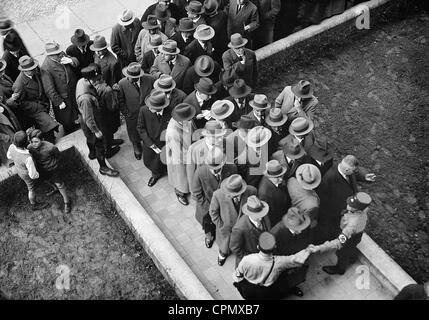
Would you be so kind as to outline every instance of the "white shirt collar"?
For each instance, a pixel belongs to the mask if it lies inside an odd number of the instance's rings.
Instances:
[[[205,45],[201,40],[197,39],[197,40],[203,49],[205,46]]]
[[[348,175],[347,177],[344,173],[341,172],[341,171],[339,167],[339,166],[338,164],[337,169],[338,171],[343,178],[347,181],[349,181]]]
[[[200,106],[202,106],[204,102],[204,101],[201,97],[198,91],[196,91],[196,98]]]
[[[286,157],[286,158],[289,164],[292,160],[294,159],[292,159],[287,156]]]
[[[302,142],[304,138],[300,138],[296,136],[295,137],[299,142],[300,144]]]
[[[256,114],[254,110],[254,115],[256,119],[260,122],[261,122],[261,117]]]

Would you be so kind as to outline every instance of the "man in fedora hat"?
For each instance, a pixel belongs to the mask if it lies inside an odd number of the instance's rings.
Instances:
[[[19,59],[19,66],[18,68],[21,72],[14,83],[12,88],[13,92],[11,96],[6,102],[7,106],[11,107],[15,113],[24,129],[34,124],[43,132],[45,140],[55,144],[55,138],[54,131],[58,132],[59,124],[48,114],[49,108],[49,103],[48,92],[53,91],[54,87],[51,79],[45,70],[40,70],[38,61],[28,56],[24,56]]]
[[[95,87],[101,79],[101,76],[98,72],[98,67],[94,64],[91,65],[81,70],[83,77],[78,81],[76,89],[76,98],[78,106],[80,112],[79,119],[82,130],[86,138],[88,147],[90,152],[90,159],[96,158],[100,166],[99,170],[100,174],[112,177],[117,177],[119,172],[107,166],[105,159],[105,147],[103,139],[103,134],[101,130],[104,126],[102,122],[103,118],[99,113],[99,104],[97,92]]]
[[[201,1],[190,1],[188,5],[185,8],[188,17],[193,20],[194,23],[196,27],[197,27],[202,24],[206,24],[205,20],[203,16],[204,12],[204,8]]]
[[[227,130],[221,127],[220,124],[213,120],[209,120],[211,121],[206,122],[204,129],[200,131],[204,139],[199,139],[195,137],[197,132],[196,130],[194,133],[195,140],[189,148],[187,154],[187,165],[186,169],[188,182],[190,186],[194,178],[195,173],[196,169],[204,163],[207,153],[215,147],[218,147],[224,150],[224,140]]]
[[[3,41],[3,44],[2,49],[6,52],[7,48],[6,44],[12,42],[12,41],[17,43],[20,48],[22,48],[22,56],[25,55],[29,55],[29,53],[21,37],[14,27],[14,22],[8,17],[4,11],[0,8],[1,12],[0,13],[0,39],[4,40]],[[1,49],[0,51],[0,56],[1,54]],[[10,39],[14,38],[14,40]]]
[[[253,110],[250,105],[250,101],[252,101],[254,96],[251,87],[247,85],[243,79],[235,79],[232,84],[228,92],[230,96],[225,99],[232,101],[235,107],[234,112],[232,117],[234,121],[238,121],[241,116],[250,114]],[[232,76],[227,72],[225,70],[224,76],[228,75],[231,77],[235,77],[233,74]]]
[[[167,40],[168,38],[160,29],[157,18],[153,15],[149,15],[147,21],[143,22],[143,28],[140,32],[137,39],[135,47],[135,54],[137,62],[142,63],[143,57],[145,53],[152,50],[150,44],[150,40],[151,36],[155,35],[159,35],[161,38],[161,44]]]
[[[289,127],[289,133],[295,137],[299,142],[307,153],[313,145],[316,139],[314,131],[313,132],[314,125],[313,121],[307,118],[303,117],[298,117],[293,120]]]
[[[67,55],[68,55],[77,59],[79,63],[76,74],[78,79],[81,78],[80,70],[86,67],[90,64],[94,62],[94,55],[90,47],[93,43],[89,36],[85,33],[83,29],[76,29],[73,36],[71,38],[71,45],[67,47],[66,51]]]
[[[154,15],[157,6],[162,6],[166,8],[167,8],[170,13],[171,17],[172,17],[177,21],[186,16],[186,12],[185,10],[183,5],[183,7],[178,5],[178,1],[164,0],[157,0],[157,2],[148,6],[141,18],[141,21],[146,21],[148,16],[150,15]]]
[[[300,212],[298,208],[291,207],[278,223],[269,231],[275,236],[277,245],[276,250],[273,252],[277,255],[286,256],[295,254],[308,248],[311,243],[311,235],[310,226],[311,220],[307,215]],[[297,296],[302,297],[304,294],[298,286],[301,283],[305,281],[308,269],[308,265],[304,264],[300,267],[294,268],[287,270],[289,282],[291,288],[290,292]]]
[[[196,169],[190,188],[192,196],[196,202],[195,218],[201,225],[205,234],[205,244],[207,248],[211,248],[215,239],[216,231],[216,227],[210,218],[209,211],[210,205],[214,192],[219,189],[223,180],[234,174],[237,174],[237,169],[235,165],[226,163],[226,156],[223,148],[215,147],[205,154],[205,160],[203,164]]]
[[[313,87],[309,81],[305,80],[301,80],[294,85],[290,86],[286,86],[275,100],[275,107],[280,108],[284,114],[288,116],[289,122],[290,123],[298,117],[303,117],[308,118],[312,121],[314,112],[318,104],[318,100],[313,94]]]
[[[322,177],[318,168],[312,164],[307,163],[301,165],[297,168],[295,177],[290,177],[287,181],[287,189],[290,196],[292,206],[297,208],[301,213],[306,215],[311,218],[311,228],[314,228],[317,224],[318,212],[320,204],[320,200],[315,190],[320,184]]]
[[[14,81],[15,81],[21,71],[18,69],[19,63],[19,58],[25,55],[28,55],[27,51],[24,46],[22,40],[16,32],[11,32],[5,37],[3,42],[4,52],[2,58],[6,61],[7,65],[5,71],[6,74]]]
[[[119,81],[118,85],[119,87],[118,97],[120,109],[125,118],[128,136],[133,145],[134,153],[136,159],[141,161],[142,155],[142,148],[141,139],[139,136],[137,129],[137,122],[141,106],[143,105],[146,98],[152,90],[155,79],[151,76],[144,73],[139,63],[134,62],[125,67],[122,71],[125,77]]]
[[[328,142],[326,137],[320,136],[314,143],[308,151],[308,155],[313,159],[313,164],[317,166],[321,173],[323,177],[327,171],[331,168],[333,164],[333,160],[334,156],[333,149]]]
[[[242,37],[240,33],[233,33],[230,38],[231,40],[228,45],[229,49],[224,52],[222,56],[223,66],[226,71],[240,79],[242,79],[251,87],[256,87],[257,85],[258,72],[257,67],[257,61],[255,52],[249,49],[244,48],[248,41],[247,39]]]
[[[166,129],[171,117],[171,109],[168,108],[170,102],[167,98],[164,91],[154,89],[149,96],[146,97],[144,106],[140,110],[137,123],[137,129],[143,144],[143,160],[146,167],[151,171],[152,175],[148,182],[148,186],[152,187],[166,171],[166,167],[161,158],[161,151],[165,145],[165,141],[161,141],[161,135]]]
[[[134,16],[134,13],[130,10],[125,9],[118,18],[117,24],[112,28],[111,38],[110,41],[112,51],[116,54],[121,67],[124,68],[132,62],[136,62],[135,48],[138,36],[142,28],[141,22],[138,18]]]
[[[117,90],[117,85],[122,76],[120,65],[117,59],[113,54],[108,48],[109,46],[104,36],[96,35],[93,42],[89,47],[94,54],[94,63],[100,67],[102,76],[105,81],[107,85]]]
[[[176,85],[179,89],[183,90],[183,82],[186,71],[189,67],[191,63],[188,58],[180,54],[180,50],[177,46],[177,43],[173,40],[170,39],[166,41],[159,47],[160,55],[156,57],[153,65],[150,71],[151,75],[157,79],[163,74],[171,75],[176,83]]]
[[[286,173],[284,177],[284,181],[286,181],[290,178],[295,176],[296,171],[299,166],[303,164],[312,162],[311,158],[307,155],[305,151],[297,139],[293,135],[289,135],[280,141],[279,147],[281,145],[282,150],[277,151],[272,154],[271,158],[279,161],[281,165],[287,169]]]
[[[272,137],[270,140],[269,151],[270,156],[279,149],[279,144],[281,140],[285,138],[289,134],[286,128],[287,116],[283,114],[280,108],[272,108],[268,110],[267,109],[265,121],[266,126],[270,129],[272,133]]]
[[[77,58],[66,55],[58,43],[54,42],[50,42],[45,44],[46,57],[41,67],[49,76],[53,84],[53,89],[46,92],[52,104],[56,120],[62,124],[64,129],[65,135],[77,130],[75,122],[78,118],[78,110],[76,102],[76,88],[77,80],[76,72],[79,62]]]
[[[267,214],[270,208],[266,202],[259,199],[256,195],[248,197],[246,204],[242,208],[243,215],[240,216],[237,222],[232,229],[230,241],[230,249],[232,253],[236,255],[236,260],[235,267],[237,267],[244,256],[250,254],[258,252],[258,240],[261,233],[269,231],[271,227],[270,219],[268,218]]]
[[[234,109],[234,105],[231,101],[227,100],[218,100],[213,103],[213,104],[211,108],[211,118],[212,118],[218,122],[221,126],[221,127],[226,129],[233,130],[234,128],[232,127],[233,119],[232,120],[231,116],[233,113]]]
[[[249,131],[256,126],[256,124],[253,119],[252,119],[246,115],[240,117],[239,121],[232,123],[232,127],[237,129],[226,137],[226,152],[228,159],[228,163],[234,163],[238,166],[240,165],[239,160],[247,158],[247,150],[248,150],[246,142]]]
[[[230,0],[229,5],[225,9],[228,16],[228,20],[227,29],[228,37],[230,37],[234,34],[240,34],[250,39],[252,32],[256,30],[259,26],[259,21],[260,19],[257,6],[249,0]]]
[[[192,137],[195,127],[192,120],[196,113],[195,107],[186,103],[180,103],[173,109],[172,118],[168,124],[165,137],[166,141],[166,158],[169,183],[174,187],[177,198],[180,203],[185,206],[189,204],[187,197],[190,191],[187,176],[187,156],[188,150],[192,143]]]
[[[164,34],[169,38],[176,32],[176,19],[171,17],[171,13],[169,9],[164,6],[160,4],[158,4],[155,9],[155,11],[154,15],[156,16],[158,24],[160,27],[160,31]]]
[[[195,125],[199,128],[203,128],[207,120],[211,119],[210,112],[211,100],[213,95],[218,91],[212,80],[203,76],[194,86],[195,90],[187,96],[184,102],[191,104],[195,107],[197,112],[195,121]]]
[[[265,119],[266,113],[269,112],[270,107],[271,109],[271,104],[268,100],[267,96],[262,94],[255,94],[254,97],[249,103],[253,110],[248,114],[251,118],[253,118],[258,125],[265,126]]]
[[[194,40],[188,45],[186,47],[183,54],[189,58],[192,64],[197,58],[203,55],[212,57],[213,53],[215,50],[210,40],[214,37],[215,33],[213,28],[205,24],[200,24],[196,29],[194,33]]]
[[[230,252],[230,238],[232,230],[238,219],[242,213],[242,208],[245,204],[250,196],[258,194],[256,188],[248,185],[241,176],[237,174],[233,174],[222,182],[221,188],[215,191],[210,204],[209,213],[213,222],[216,226],[216,242],[219,248],[218,265],[222,266],[225,262]]]
[[[215,96],[216,101],[217,100],[226,99],[230,100],[234,100],[234,98],[230,97],[229,91],[232,86],[233,86],[235,79],[236,81],[235,77],[230,75],[229,73],[222,69],[219,74],[219,78],[217,82],[215,84],[217,88],[217,92]],[[234,120],[238,122],[239,118],[234,117]],[[236,104],[233,105],[236,106]]]
[[[291,286],[289,282],[288,269],[295,268],[302,266],[310,255],[309,250],[304,249],[292,255],[284,256],[272,255],[276,248],[276,238],[269,232],[264,232],[259,236],[258,247],[259,252],[248,255],[243,258],[238,266],[233,273],[234,285],[238,290],[244,299],[249,300],[267,300],[280,299],[291,293]]]
[[[222,55],[227,49],[228,39],[227,30],[228,29],[224,27],[227,26],[228,18],[226,12],[222,10],[219,6],[219,0],[204,0],[205,15],[205,19],[207,24],[214,29],[215,33],[214,37],[211,41],[213,45],[216,49],[213,53],[213,59],[222,65]],[[223,6],[223,1],[221,0],[222,4]]]
[[[254,42],[254,49],[257,49],[273,42],[274,36],[274,28],[277,15],[280,11],[281,5],[281,0],[260,0],[258,10],[259,8],[259,22],[260,24],[258,28],[255,32]],[[285,17],[281,17],[282,19]]]
[[[194,40],[193,35],[196,28],[191,18],[185,17],[179,20],[178,32],[177,32],[169,39],[176,41],[177,45],[178,49],[179,47],[180,52],[184,52],[185,49],[187,45],[188,45]]]
[[[200,55],[195,61],[193,66],[190,66],[186,72],[184,79],[183,91],[187,94],[190,94],[195,88],[195,84],[197,84],[202,77],[206,77],[210,79],[214,82],[218,81],[221,70],[221,66],[216,62],[209,56],[205,55]]]
[[[155,89],[163,91],[170,102],[168,106],[169,109],[173,111],[174,107],[180,103],[182,103],[187,96],[184,92],[176,87],[176,83],[170,75],[165,75],[165,74],[155,81],[154,86]]]
[[[317,191],[320,198],[320,204],[318,222],[316,233],[317,239],[314,240],[318,243],[331,239],[336,236],[337,231],[336,228],[340,223],[341,213],[346,207],[346,202],[349,197],[358,192],[357,182],[371,182],[375,181],[375,175],[371,173],[364,174],[363,170],[359,169],[359,163],[356,157],[352,155],[347,155],[342,159],[340,163],[332,166],[323,177],[322,181]]]
[[[283,177],[286,172],[286,168],[282,167],[277,160],[271,160],[266,163],[266,167],[264,174],[259,183],[258,190],[258,195],[260,199],[268,203],[270,209],[268,213],[268,217],[272,226],[278,223],[281,219],[284,213],[290,206],[290,198],[286,187],[283,183]]]
[[[368,207],[372,201],[371,197],[366,192],[359,192],[347,198],[347,208],[342,213],[341,220],[337,228],[337,238],[327,241],[320,245],[316,246],[310,246],[311,253],[319,252],[323,252],[331,250],[336,250],[337,260],[337,264],[333,266],[325,266],[321,268],[328,274],[344,274],[348,266],[357,260],[358,251],[356,247],[360,242],[368,220]]]
[[[157,34],[152,34],[154,35],[150,35],[148,47],[150,50],[143,54],[142,60],[141,62],[143,71],[146,73],[149,73],[151,68],[152,67],[156,57],[160,54],[159,50],[159,46],[161,46],[163,41],[161,35]]]

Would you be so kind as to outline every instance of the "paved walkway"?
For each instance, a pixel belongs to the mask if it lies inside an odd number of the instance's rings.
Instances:
[[[122,126],[118,135],[128,141],[122,147],[120,152],[110,161],[114,167],[120,170],[121,177],[141,204],[202,282],[216,299],[240,299],[238,292],[232,285],[232,274],[235,258],[230,256],[223,267],[217,266],[217,246],[215,245],[209,250],[204,245],[204,236],[200,226],[194,218],[195,205],[192,201],[190,206],[185,207],[178,203],[173,188],[169,185],[166,177],[162,178],[152,189],[147,186],[150,175],[149,170],[145,168],[142,161],[137,161],[134,157],[131,145],[127,138],[124,126]],[[44,54],[44,42],[55,40],[65,47],[69,45],[70,39],[76,28],[83,28],[92,38],[97,34],[103,34],[109,42],[112,25],[119,14],[125,8],[132,9],[139,18],[148,5],[154,1],[142,0],[91,0],[70,7],[64,20],[55,14],[32,21],[17,23],[17,29],[21,34],[31,54],[36,57]],[[305,294],[304,299],[353,299],[357,300],[370,299],[391,299],[391,294],[371,274],[369,288],[358,290],[355,284],[359,274],[355,273],[357,265],[351,266],[344,276],[327,276],[321,269],[322,265],[333,263],[335,258],[333,254],[317,255],[311,256],[310,267],[306,282],[301,286]],[[5,168],[1,168],[0,172],[5,173]]]

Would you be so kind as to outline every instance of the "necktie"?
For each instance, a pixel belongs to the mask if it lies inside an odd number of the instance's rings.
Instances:
[[[238,14],[241,9],[241,5],[239,4],[238,3],[237,8],[236,14]]]
[[[294,164],[294,160],[290,160],[289,165],[290,168],[292,168]]]
[[[174,66],[172,62],[170,61],[168,62],[171,72],[173,70]]]
[[[157,117],[160,122],[162,119],[162,115],[159,113],[157,113]]]
[[[137,82],[133,82],[134,85],[138,92],[140,92],[140,87],[139,87]]]
[[[238,197],[234,197],[233,200],[234,205],[237,212],[239,212],[239,199]]]

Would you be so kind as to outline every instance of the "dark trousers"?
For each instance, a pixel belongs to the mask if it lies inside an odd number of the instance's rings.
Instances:
[[[106,167],[105,158],[105,144],[103,138],[99,139],[98,139],[92,131],[88,128],[83,120],[83,116],[79,115],[79,122],[82,130],[85,136],[87,141],[86,142],[89,149],[90,153],[95,153],[97,160],[99,163],[100,167]]]
[[[137,128],[137,118],[127,118],[125,119],[128,136],[133,146],[134,152],[134,153],[139,154],[141,155],[143,151],[142,150],[142,146],[141,139],[138,133]]]
[[[338,269],[342,270],[340,271],[345,271],[349,265],[353,263],[357,258],[358,252],[357,246],[360,242],[362,237],[363,232],[351,236],[351,237],[340,250],[336,251],[337,259],[338,257],[337,265]]]
[[[211,218],[209,214],[207,214],[203,217],[202,226],[205,233],[205,234],[209,234],[209,233],[214,237],[215,237],[216,231],[216,227]]]

